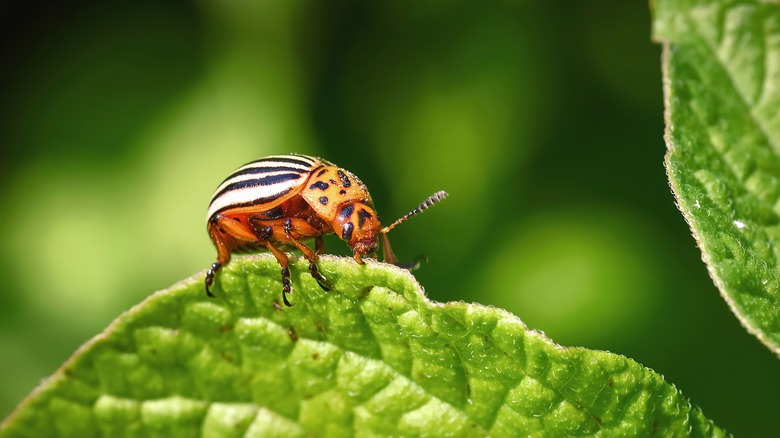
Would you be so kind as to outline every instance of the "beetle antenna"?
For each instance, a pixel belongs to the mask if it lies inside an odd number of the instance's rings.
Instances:
[[[385,234],[392,230],[396,226],[413,216],[420,213],[426,209],[430,207],[436,203],[441,201],[449,195],[444,191],[439,191],[430,196],[417,207],[408,213],[404,216],[400,218],[390,225],[385,227],[380,230],[380,233]]]

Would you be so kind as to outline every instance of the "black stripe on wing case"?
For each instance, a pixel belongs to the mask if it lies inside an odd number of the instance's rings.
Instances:
[[[217,199],[224,194],[230,191],[254,187],[267,186],[287,181],[299,179],[302,177],[302,174],[296,173],[285,173],[283,174],[273,175],[261,178],[244,180],[234,183],[228,185],[213,196],[210,205]]]
[[[212,215],[212,217],[224,211],[237,208],[242,208],[271,202],[287,194],[293,190],[293,188],[288,188],[273,195],[260,198],[253,199],[252,201],[227,205],[215,211]]]
[[[235,172],[223,180],[222,184],[231,179],[240,176],[250,174],[257,174],[277,172],[296,172],[301,174],[310,172],[308,170],[304,170],[299,168],[282,166],[277,166],[273,167],[254,167],[242,169]]]

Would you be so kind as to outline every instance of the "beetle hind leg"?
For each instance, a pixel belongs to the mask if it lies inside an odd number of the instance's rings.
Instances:
[[[206,292],[208,296],[213,298],[215,296],[210,289],[213,284],[216,273],[222,268],[222,263],[216,262],[211,265],[206,274],[205,282],[205,286]]]
[[[218,254],[217,261],[212,264],[207,271],[205,279],[205,291],[209,297],[215,297],[211,290],[217,274],[223,266],[227,265],[231,258],[232,240],[225,236],[238,236],[248,240],[252,240],[252,235],[250,234],[238,224],[218,214],[209,221],[208,232],[212,241],[217,249]]]

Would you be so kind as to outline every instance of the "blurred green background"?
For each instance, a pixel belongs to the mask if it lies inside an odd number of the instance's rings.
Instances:
[[[452,196],[438,207],[392,231],[391,241],[402,260],[425,252],[431,262],[416,273],[431,299],[467,300],[506,308],[562,345],[604,349],[626,355],[663,374],[720,425],[739,435],[758,435],[778,428],[780,365],[777,358],[740,327],[708,277],[697,248],[669,190],[662,163],[664,151],[659,46],[650,43],[650,14],[644,1],[377,2],[117,1],[28,2],[3,1],[0,23],[2,66],[0,73],[0,223],[3,231],[0,243],[0,413],[4,417],[25,394],[120,313],[155,291],[206,268],[216,256],[205,231],[205,209],[214,188],[235,167],[266,154],[296,152],[320,155],[356,173],[367,184],[384,219],[399,217],[435,190],[446,189]],[[331,238],[328,249],[346,255],[346,245]]]

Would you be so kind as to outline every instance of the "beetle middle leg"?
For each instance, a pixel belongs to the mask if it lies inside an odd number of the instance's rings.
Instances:
[[[267,248],[271,251],[281,266],[281,272],[283,288],[282,289],[282,295],[284,304],[288,307],[292,307],[292,305],[287,298],[287,294],[292,293],[292,289],[290,280],[289,259],[285,253],[274,246],[270,241],[266,241],[265,244]]]
[[[284,229],[287,239],[295,245],[309,262],[309,271],[312,276],[317,282],[323,290],[329,291],[333,289],[333,287],[323,275],[319,271],[316,263],[318,258],[316,253],[310,248],[299,240],[301,236],[296,232],[294,230],[293,218],[286,218],[284,222]],[[321,236],[315,236],[318,237],[321,239]]]

